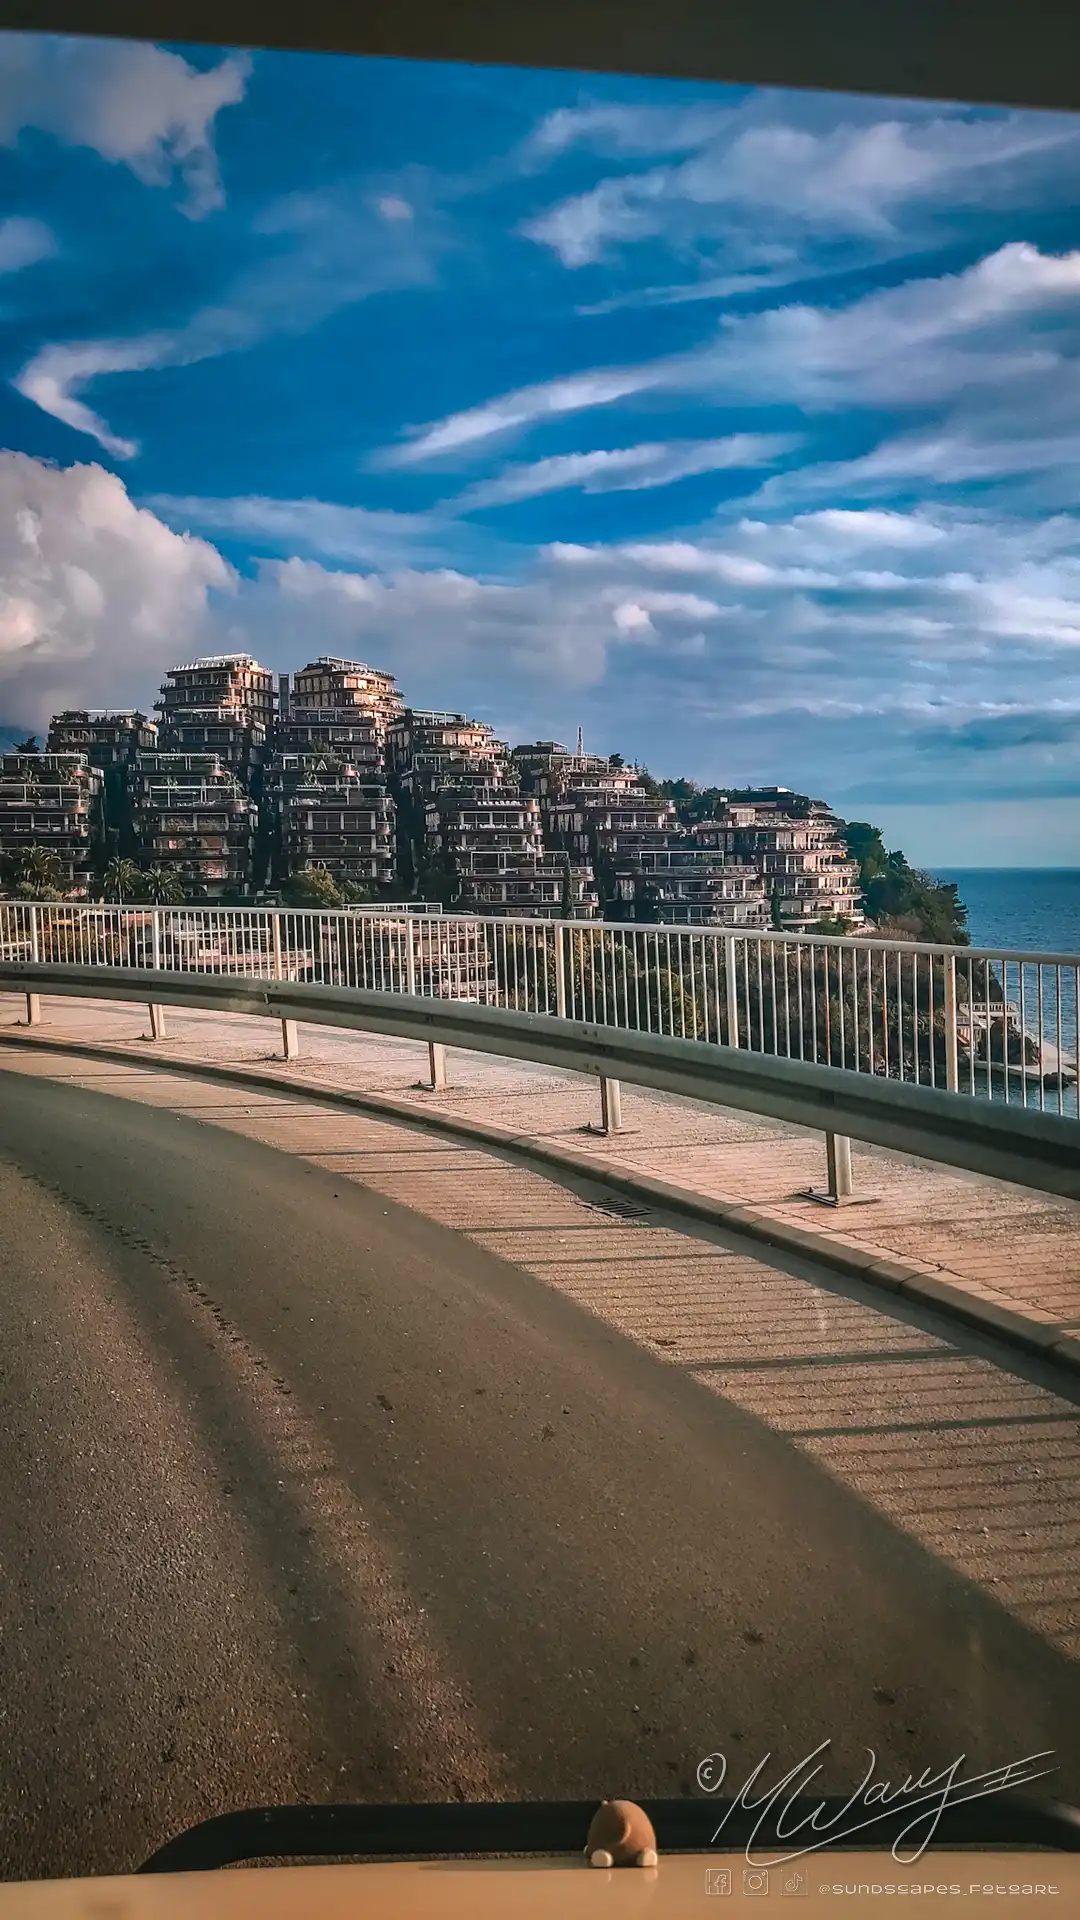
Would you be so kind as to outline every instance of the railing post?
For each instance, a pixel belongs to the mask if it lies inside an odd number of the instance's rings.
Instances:
[[[39,908],[33,904],[30,908],[30,936],[31,960],[35,965],[40,962]],[[26,993],[27,1025],[33,1026],[41,1023],[41,996],[37,993]]]
[[[849,1137],[826,1133],[826,1148],[829,1197],[838,1205],[851,1198],[853,1193],[853,1183],[851,1153],[851,1143]]]
[[[430,1089],[434,1091],[445,1090],[447,1083],[445,1057],[446,1051],[444,1043],[428,1042],[430,1084]]]
[[[417,992],[416,958],[415,945],[417,936],[416,931],[416,924],[411,916],[405,921],[406,955],[406,992],[411,997],[415,997]]]
[[[151,1038],[156,1041],[165,1038],[167,1033],[164,1007],[159,1004],[150,1004],[148,1008],[151,1026]],[[152,935],[152,966],[155,971],[160,970],[161,960],[161,935],[159,910],[155,907],[151,912]]]
[[[956,969],[955,954],[945,955],[944,966],[944,1015],[946,1062],[946,1089],[951,1092],[959,1092],[958,1021]]]
[[[618,1080],[602,1077],[600,1081],[601,1101],[601,1130],[606,1134],[620,1131],[622,1126],[621,1105],[621,1086]]]
[[[555,942],[554,949],[556,1004],[556,1017],[564,1020],[567,1016],[566,975],[566,958],[564,934],[565,930],[563,921],[553,922]]]
[[[283,1054],[285,1061],[296,1059],[299,1053],[298,1028],[296,1020],[281,1019]],[[280,915],[277,909],[272,909],[272,937],[274,964],[274,976],[277,981],[281,981],[283,977],[283,967],[280,920]]]
[[[739,1047],[739,1031],[738,1008],[736,943],[734,934],[729,934],[724,936],[726,1004],[728,1035],[728,1046]]]

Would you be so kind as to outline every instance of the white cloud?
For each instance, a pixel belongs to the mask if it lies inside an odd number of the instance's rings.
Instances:
[[[942,403],[960,394],[1053,379],[1064,351],[1051,330],[1056,317],[1070,326],[1080,286],[1080,251],[1054,256],[1019,241],[1007,244],[959,273],[915,280],[863,296],[844,307],[783,306],[750,316],[725,316],[703,347],[636,366],[597,368],[511,391],[417,431],[408,442],[379,456],[379,465],[402,466],[465,450],[510,431],[653,392],[702,396],[716,404],[787,404],[822,411],[868,406],[914,409]],[[1019,348],[1011,330],[1038,317],[1043,325]]]
[[[374,510],[311,499],[289,500],[255,496],[212,499],[161,495],[149,497],[142,503],[182,531],[189,528],[243,539],[256,550],[261,545],[278,551],[290,547],[297,552],[380,567],[399,565],[408,558],[434,558],[445,544],[449,527],[429,516]]]
[[[379,458],[382,466],[403,466],[453,452],[541,419],[550,419],[624,399],[661,383],[663,376],[663,362],[650,367],[597,370],[550,381],[512,391],[487,404],[457,413],[415,434],[405,445],[385,451]]]
[[[559,490],[578,488],[588,493],[650,489],[670,484],[687,477],[723,470],[749,469],[766,465],[792,451],[800,442],[794,435],[736,434],[713,440],[639,444],[635,446],[567,454],[508,468],[489,480],[477,482],[458,497],[456,504],[465,509],[485,508],[515,502]]]
[[[377,209],[382,219],[392,221],[413,221],[414,211],[410,203],[401,196],[391,194],[382,196],[377,203]]]
[[[1060,115],[902,109],[883,115],[880,105],[845,103],[839,125],[829,102],[830,125],[820,125],[823,104],[756,95],[737,109],[642,110],[615,107],[565,111],[544,121],[530,144],[529,157],[544,160],[579,144],[613,154],[685,154],[680,161],[603,179],[587,191],[565,199],[524,224],[525,235],[553,249],[568,268],[591,265],[619,246],[657,238],[676,248],[696,240],[741,234],[750,219],[764,215],[783,233],[806,227],[827,234],[887,236],[898,208],[941,200],[949,205],[985,204],[1010,193],[1017,170],[1080,140],[1080,122]]]
[[[161,364],[166,350],[156,338],[127,342],[100,342],[81,345],[45,347],[17,376],[13,385],[27,399],[74,430],[92,437],[118,459],[130,459],[138,453],[138,443],[113,434],[104,421],[77,397],[82,388],[102,375],[142,370]]]
[[[164,668],[213,629],[213,590],[230,591],[233,577],[222,557],[208,543],[173,533],[152,514],[135,506],[118,478],[93,465],[60,470],[18,453],[0,452],[0,669],[6,714],[40,729],[53,709],[67,704],[151,701]]]
[[[720,397],[747,393],[824,409],[855,404],[909,408],[941,403],[976,386],[989,387],[1051,372],[1060,359],[1052,333],[1033,334],[1019,347],[1010,330],[1015,322],[1060,315],[1070,323],[1080,288],[1080,251],[1056,257],[1025,243],[1010,243],[957,274],[917,280],[873,293],[842,308],[791,306],[721,323],[717,347],[700,353],[696,374]]]
[[[20,217],[10,217],[0,221],[0,274],[18,272],[52,255],[55,251],[55,241],[48,227],[38,220]]]
[[[662,769],[807,783],[834,792],[874,779],[880,794],[923,779],[936,791],[995,790],[1031,791],[1033,781],[1073,784],[1080,709],[1080,519],[1060,514],[1038,525],[981,512],[926,508],[913,514],[824,510],[776,520],[747,519],[703,536],[580,547],[554,545],[518,562],[512,578],[387,559],[334,570],[302,555],[262,562],[254,579],[236,576],[209,541],[175,533],[151,510],[135,506],[119,479],[92,465],[59,470],[19,454],[0,457],[0,664],[11,721],[38,728],[58,704],[146,704],[175,656],[245,646],[282,671],[308,651],[359,654],[391,669],[418,703],[486,708],[492,684],[524,730],[557,738],[576,712],[623,752],[643,752]],[[279,539],[332,538],[362,546],[371,531],[356,510],[325,503],[241,501],[216,505],[222,529],[246,533],[257,521]]]
[[[188,365],[249,348],[269,335],[308,332],[342,308],[392,288],[422,284],[430,279],[429,236],[417,231],[417,222],[388,221],[347,186],[321,193],[292,195],[271,204],[256,223],[256,235],[267,245],[262,257],[239,273],[218,305],[201,309],[176,328],[134,338],[50,344],[42,348],[15,379],[19,391],[55,417],[95,439],[116,458],[132,458],[139,446],[130,437],[116,434],[96,412],[78,398],[82,390],[100,376]]]
[[[0,37],[0,144],[14,145],[25,128],[39,129],[71,145],[91,148],[111,163],[124,164],[147,184],[165,186],[179,180],[186,191],[186,212],[200,217],[223,203],[213,138],[215,118],[222,109],[242,101],[251,63],[248,54],[229,54],[208,70],[199,70],[179,54],[157,46],[133,42],[9,34]]]
[[[545,116],[527,140],[521,156],[523,163],[544,164],[575,147],[586,145],[602,152],[637,156],[669,152],[688,152],[702,144],[738,115],[730,108],[706,101],[674,106],[597,103],[556,109]]]

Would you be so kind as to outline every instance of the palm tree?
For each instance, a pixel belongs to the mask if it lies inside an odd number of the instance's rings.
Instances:
[[[132,860],[115,855],[110,861],[105,871],[103,886],[103,897],[108,901],[122,905],[135,898],[139,890],[142,877],[139,869]]]
[[[53,850],[41,845],[34,845],[23,854],[20,863],[19,878],[23,884],[43,892],[58,892],[62,884],[62,873],[57,855]]]
[[[143,877],[143,890],[146,900],[152,905],[177,905],[184,903],[185,893],[181,880],[174,870],[155,866],[147,870]]]

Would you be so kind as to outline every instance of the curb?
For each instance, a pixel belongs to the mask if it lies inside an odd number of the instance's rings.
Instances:
[[[188,1076],[251,1090],[284,1093],[316,1103],[402,1121],[425,1130],[507,1151],[522,1159],[594,1181],[632,1199],[649,1201],[669,1212],[728,1229],[773,1248],[810,1257],[840,1273],[918,1303],[1080,1376],[1080,1336],[1062,1333],[1060,1323],[1037,1307],[1021,1310],[994,1290],[939,1269],[893,1260],[845,1238],[782,1221],[765,1210],[727,1196],[707,1196],[642,1173],[628,1173],[618,1163],[545,1143],[528,1134],[459,1116],[424,1109],[390,1095],[360,1093],[313,1081],[301,1083],[275,1071],[189,1060],[178,1054],[144,1054],[135,1044],[108,1046],[35,1036],[28,1028],[0,1029],[0,1044],[115,1063],[180,1071]]]

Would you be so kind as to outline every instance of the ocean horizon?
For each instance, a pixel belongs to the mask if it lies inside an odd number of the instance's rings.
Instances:
[[[935,881],[955,883],[967,911],[969,936],[974,946],[1045,953],[1080,954],[1080,867],[1016,868],[950,867],[930,870]]]

